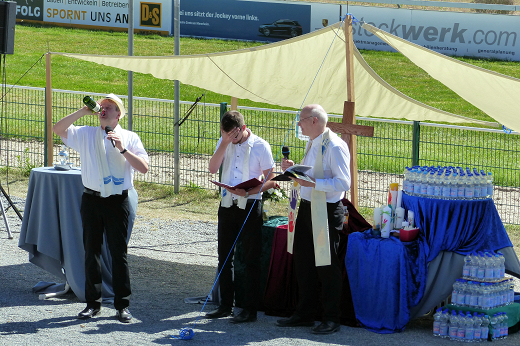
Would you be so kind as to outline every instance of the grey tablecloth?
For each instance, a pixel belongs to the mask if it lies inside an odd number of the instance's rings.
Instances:
[[[72,290],[81,301],[85,301],[85,280],[83,234],[80,211],[83,188],[80,170],[58,171],[51,167],[43,167],[31,170],[28,190],[18,246],[29,252],[29,261],[47,271],[68,282]],[[113,302],[112,275],[112,266],[110,253],[105,239],[103,247],[101,261],[103,277],[102,293],[104,302]],[[137,193],[134,188],[129,191],[130,207],[130,215],[128,235],[129,240],[136,213],[137,201]]]

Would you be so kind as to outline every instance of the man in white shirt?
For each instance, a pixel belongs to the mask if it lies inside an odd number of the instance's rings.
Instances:
[[[124,106],[120,98],[113,94],[108,94],[100,103],[102,109],[95,114],[99,120],[100,126],[74,126],[73,123],[84,116],[94,114],[88,107],[84,107],[58,121],[53,128],[54,133],[60,136],[66,145],[79,152],[81,161],[81,172],[84,191],[82,196],[81,211],[83,230],[83,240],[85,252],[85,271],[86,275],[85,292],[87,307],[79,313],[78,318],[87,319],[100,314],[102,299],[102,280],[100,258],[104,232],[111,253],[113,274],[112,281],[114,292],[114,306],[117,311],[116,316],[122,323],[131,322],[132,316],[128,309],[131,290],[127,258],[127,234],[129,222],[129,205],[128,190],[133,189],[133,175],[134,169],[145,174],[148,170],[148,156],[137,134],[121,128],[118,122],[125,114]],[[105,130],[109,125],[113,130],[107,134]]]
[[[313,326],[319,293],[319,283],[321,283],[321,299],[324,311],[321,324],[311,330],[316,334],[328,334],[336,332],[340,329],[340,304],[342,276],[337,251],[339,243],[339,233],[342,229],[344,220],[344,210],[341,201],[345,192],[350,189],[350,156],[347,144],[340,138],[326,127],[328,119],[327,113],[320,105],[312,104],[301,109],[299,124],[303,134],[310,138],[302,164],[314,167],[307,174],[313,178],[314,182],[291,178],[301,185],[301,199],[295,226],[294,243],[294,256],[296,275],[298,282],[299,301],[295,313],[290,318],[278,320],[277,325],[282,327]],[[328,233],[329,249],[324,242],[325,251],[319,247],[319,235]],[[283,171],[293,165],[294,161],[284,159],[281,164]],[[324,232],[318,234],[315,226],[321,223],[325,226],[319,229]],[[322,196],[321,200],[314,196]],[[323,159],[319,163],[318,158]]]
[[[241,313],[231,319],[231,323],[256,322],[258,305],[261,295],[259,288],[260,269],[262,215],[261,192],[275,186],[275,182],[267,181],[275,177],[271,170],[274,164],[270,146],[266,141],[255,135],[246,127],[243,116],[239,111],[227,111],[222,118],[220,129],[221,135],[214,153],[209,163],[209,171],[214,174],[218,172],[222,163],[223,168],[222,183],[233,186],[254,178],[266,177],[266,182],[247,191],[243,189],[222,190],[222,199],[218,212],[218,243],[219,277],[221,300],[220,306],[215,310],[206,314],[206,318],[219,318],[231,315],[235,291],[232,272],[233,254],[232,250],[236,239],[240,235],[243,248],[246,275],[243,295],[244,299]]]

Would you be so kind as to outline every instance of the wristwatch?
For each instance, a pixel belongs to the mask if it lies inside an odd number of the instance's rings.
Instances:
[[[126,147],[125,149],[122,149],[124,150],[119,152],[122,154],[123,154],[127,152],[127,151]]]
[[[249,196],[249,192],[246,192],[245,198],[248,198]]]

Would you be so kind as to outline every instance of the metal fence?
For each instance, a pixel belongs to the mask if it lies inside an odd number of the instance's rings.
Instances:
[[[358,137],[357,159],[358,163],[359,205],[366,207],[379,206],[386,203],[389,183],[398,182],[402,185],[402,174],[405,167],[413,165],[475,167],[493,172],[495,179],[494,201],[504,223],[520,224],[520,169],[518,145],[520,138],[516,132],[508,134],[501,130],[357,117],[357,124],[374,126],[374,137]],[[0,166],[7,166],[25,170],[43,165],[45,154],[44,138],[45,126],[45,88],[12,87],[2,103],[0,126]],[[139,134],[150,157],[150,169],[146,176],[136,172],[135,180],[174,185],[174,104],[172,100],[168,100],[133,97],[133,131]],[[208,172],[207,165],[220,135],[219,124],[221,104],[205,104],[203,99],[180,127],[180,186],[200,187],[207,189],[218,189],[210,181],[219,177]],[[295,111],[238,107],[252,131],[269,142],[279,170],[280,152],[283,145],[291,147],[291,159],[297,162],[303,157],[305,142],[296,138],[294,127]],[[104,96],[100,94],[54,89],[52,95],[53,123],[81,107],[83,95]],[[83,117],[77,125],[91,125],[99,123],[95,117]],[[181,101],[181,120],[192,103]],[[54,135],[54,158],[58,154],[61,141]],[[71,151],[71,160],[75,165],[80,166],[78,154]],[[342,121],[340,116],[331,115],[331,121]],[[127,127],[127,116],[121,122],[122,127]]]

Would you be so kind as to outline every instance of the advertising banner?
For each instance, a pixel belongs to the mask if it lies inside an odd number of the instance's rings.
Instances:
[[[125,0],[31,0],[17,0],[17,20],[24,20],[62,25],[66,24],[73,27],[83,27],[101,29],[118,29],[123,30],[128,28],[129,3]],[[134,29],[146,31],[158,31],[166,34],[170,34],[171,24],[172,0],[156,0],[154,1],[134,1]]]
[[[520,61],[520,16],[499,15],[455,12],[422,11],[418,10],[384,8],[379,7],[349,6],[348,10],[357,20],[366,22],[385,31],[432,50],[450,56],[463,56],[516,61]],[[362,30],[356,22],[353,26],[353,37],[355,45],[359,49],[395,51],[368,31]],[[346,13],[347,6],[342,6],[342,13]]]
[[[228,0],[211,1],[205,0],[180,1],[180,34],[184,36],[194,36],[251,40],[260,41],[275,41],[301,35],[310,32],[311,5],[303,3],[289,3],[254,1]]]
[[[340,13],[341,8],[340,5],[333,4],[329,4],[311,3],[311,31],[315,31],[336,23],[341,20]]]
[[[16,17],[17,19],[33,21],[43,21],[43,8],[44,0],[14,0],[17,2],[16,11]]]

